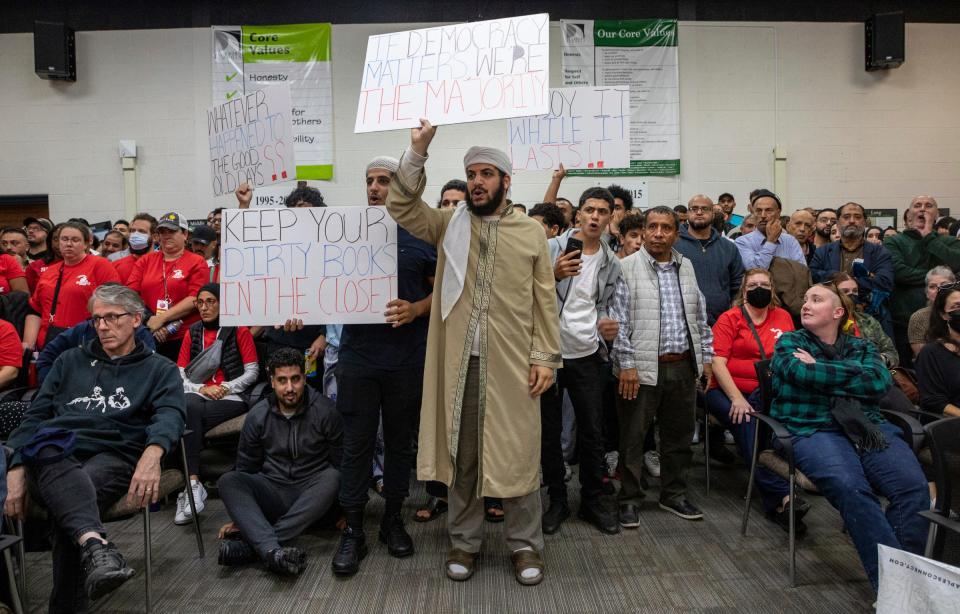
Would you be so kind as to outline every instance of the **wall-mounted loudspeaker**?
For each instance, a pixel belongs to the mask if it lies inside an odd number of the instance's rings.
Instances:
[[[903,12],[892,12],[873,15],[865,21],[865,67],[867,71],[871,71],[895,68],[900,66],[905,60],[905,37],[904,16]]]
[[[69,81],[76,82],[76,67],[75,38],[74,31],[62,23],[35,21],[34,37],[35,57],[35,72],[42,79]]]

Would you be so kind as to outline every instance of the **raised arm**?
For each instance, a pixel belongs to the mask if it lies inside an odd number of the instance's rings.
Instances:
[[[400,166],[390,185],[386,206],[390,215],[399,225],[418,238],[435,246],[439,244],[444,230],[451,216],[449,212],[432,208],[421,199],[426,185],[426,178],[423,168],[428,156],[427,149],[437,130],[425,119],[421,119],[421,126],[411,130],[411,144],[401,157]]]
[[[561,184],[566,175],[566,170],[561,162],[558,169],[553,172],[551,181],[547,189],[543,198],[543,202],[548,203],[554,203],[556,202]]]

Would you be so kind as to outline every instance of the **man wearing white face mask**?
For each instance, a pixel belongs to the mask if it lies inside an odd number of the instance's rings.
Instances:
[[[153,239],[157,225],[157,219],[147,213],[140,213],[135,216],[130,224],[129,243],[128,254],[112,261],[118,273],[121,283],[126,284],[137,260],[143,255],[150,252],[153,247]]]

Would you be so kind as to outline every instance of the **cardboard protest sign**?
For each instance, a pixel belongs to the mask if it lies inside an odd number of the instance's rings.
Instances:
[[[233,192],[242,182],[248,182],[254,188],[297,178],[292,132],[290,88],[286,85],[274,85],[215,105],[207,110],[207,121],[212,185],[215,196]]]
[[[561,163],[567,169],[591,169],[628,167],[630,163],[630,100],[628,87],[576,87],[550,89],[549,112],[545,115],[508,119],[508,150],[514,170],[536,170],[557,169]]]
[[[549,40],[549,14],[531,15],[436,27],[371,36],[366,52],[355,126],[357,133],[414,127],[419,125],[419,118],[424,117],[436,125],[462,123],[531,115],[541,115],[548,112]]]
[[[349,207],[231,209],[223,211],[222,226],[220,321],[223,326],[277,325],[290,318],[298,318],[309,324],[384,323],[386,304],[397,296],[397,227],[384,207]]]

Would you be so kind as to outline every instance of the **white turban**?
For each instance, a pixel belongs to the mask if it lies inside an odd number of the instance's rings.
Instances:
[[[474,146],[467,151],[464,157],[464,165],[465,169],[470,166],[476,164],[489,164],[495,167],[507,175],[512,175],[512,169],[509,157],[502,151],[496,148],[488,147]]]

